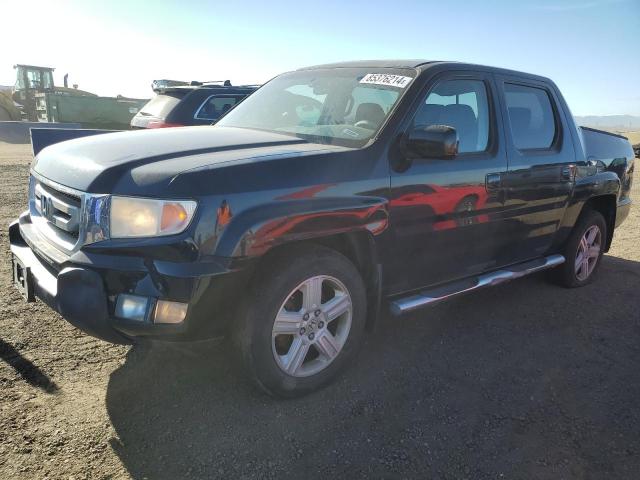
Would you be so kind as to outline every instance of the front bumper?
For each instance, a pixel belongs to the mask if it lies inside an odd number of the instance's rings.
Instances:
[[[140,337],[168,340],[198,340],[217,337],[225,334],[239,304],[236,292],[244,292],[251,270],[250,264],[223,259],[207,259],[200,262],[171,262],[137,256],[93,252],[80,250],[68,256],[52,246],[39,234],[26,213],[9,226],[10,251],[30,272],[33,293],[72,324],[88,334],[112,343],[127,344]],[[149,314],[143,322],[118,318],[114,315],[117,296],[124,293],[148,297],[152,306],[158,299],[188,303],[186,319],[179,324],[154,324]]]

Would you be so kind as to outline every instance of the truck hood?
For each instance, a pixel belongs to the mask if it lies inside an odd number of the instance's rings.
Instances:
[[[43,150],[36,156],[32,168],[36,173],[65,186],[86,192],[97,193],[143,194],[147,191],[157,191],[167,186],[183,172],[207,168],[220,168],[230,163],[267,161],[273,159],[333,152],[347,149],[343,147],[311,143],[295,137],[250,129],[210,126],[176,128],[109,133],[71,140],[52,145]]]

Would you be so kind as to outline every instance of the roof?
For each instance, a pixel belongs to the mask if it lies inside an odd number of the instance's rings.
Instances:
[[[196,90],[210,90],[222,92],[228,91],[247,90],[256,90],[260,85],[238,85],[226,86],[214,84],[206,84],[204,85],[186,85],[163,87],[159,87],[152,90],[156,93],[183,92],[188,92]]]
[[[394,59],[390,60],[369,60],[342,62],[305,67],[298,71],[319,69],[342,68],[408,68],[424,70],[437,65],[441,66],[446,65],[455,66],[456,69],[468,69],[492,72],[507,75],[526,77],[539,80],[548,81],[549,79],[539,75],[518,71],[497,67],[452,61],[444,61],[413,59],[404,60],[400,59]]]
[[[55,68],[42,66],[29,65],[23,64],[18,64],[14,65],[13,69],[20,67],[36,69],[50,70],[54,72]]]
[[[412,60],[400,59],[390,60],[366,60],[342,62],[318,65],[301,68],[300,70],[332,68],[357,68],[361,67],[384,68],[415,68],[419,66],[431,63],[434,63],[434,61],[415,59]]]

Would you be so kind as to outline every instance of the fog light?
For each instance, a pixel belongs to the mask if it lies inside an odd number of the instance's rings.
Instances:
[[[144,321],[145,319],[149,301],[147,297],[138,296],[134,295],[122,294],[117,297],[115,313],[116,317],[138,321]]]
[[[176,324],[182,322],[185,318],[188,304],[184,303],[161,300],[158,300],[156,304],[154,315],[154,323]]]

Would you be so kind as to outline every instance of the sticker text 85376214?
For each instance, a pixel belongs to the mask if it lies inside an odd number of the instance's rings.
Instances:
[[[359,82],[365,84],[371,84],[389,86],[401,88],[405,88],[411,81],[413,77],[404,76],[400,75],[390,74],[368,73]]]

